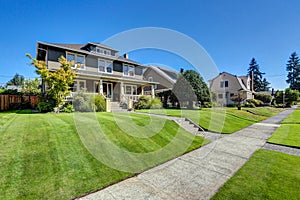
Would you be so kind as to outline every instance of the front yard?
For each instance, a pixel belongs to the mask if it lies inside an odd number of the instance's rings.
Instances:
[[[225,184],[212,199],[220,199],[224,200],[226,199],[230,200],[234,199],[238,200],[243,199],[284,199],[295,200],[300,199],[300,157],[290,155],[273,151],[261,149],[257,151],[245,165],[228,181]]]
[[[300,110],[296,110],[284,120],[281,125],[274,133],[268,141],[269,142],[271,143],[278,144],[295,147],[300,147]]]
[[[113,169],[103,164],[94,158],[87,150],[82,143],[77,133],[72,114],[28,114],[25,112],[17,113],[0,113],[0,199],[69,199],[80,195],[106,186],[121,180],[134,174]],[[186,145],[184,141],[192,141],[187,151],[197,148],[209,142],[200,137],[196,137],[188,133],[172,121],[167,120],[161,130],[156,134],[150,137],[144,137],[148,133],[145,128],[143,132],[135,132],[136,136],[141,135],[142,137],[133,137],[121,130],[115,120],[118,119],[118,123],[128,124],[128,119],[123,116],[126,114],[118,114],[113,116],[111,113],[96,113],[97,118],[108,138],[116,145],[131,152],[141,153],[146,152],[154,152],[170,143],[175,136],[179,135],[182,141],[176,145]],[[169,152],[154,160],[149,160],[144,169],[154,166],[180,155],[185,152],[178,151],[180,148],[170,148]],[[131,114],[130,118],[140,127],[146,126],[152,121],[148,116]]]
[[[235,132],[244,128],[250,125],[258,122],[268,118],[277,114],[284,110],[280,108],[264,107],[259,107],[257,108],[243,108],[243,110],[237,110],[237,108],[226,108],[222,109],[216,108],[211,109],[207,108],[204,108],[200,110],[195,110],[173,109],[158,109],[142,110],[138,110],[138,112],[143,112],[156,114],[160,114],[179,117],[186,117],[192,120],[199,125],[205,129],[211,131],[216,132],[227,133],[227,134]]]

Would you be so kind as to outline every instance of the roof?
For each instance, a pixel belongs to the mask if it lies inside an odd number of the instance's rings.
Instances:
[[[142,66],[142,64],[132,60],[124,58],[124,57],[117,55],[116,56],[100,54],[81,49],[90,43],[84,44],[66,44],[56,43],[42,42],[38,41],[37,43],[58,48],[65,49],[65,50],[74,51],[80,53],[91,55],[99,57],[99,56],[101,57],[124,62],[131,64],[136,65]],[[109,47],[112,51],[113,49]],[[100,44],[103,46],[106,46],[104,45]],[[118,50],[113,50],[116,51]]]
[[[153,70],[162,76],[167,80],[171,82],[172,84],[176,84],[174,83],[176,82],[178,73],[174,71],[169,69],[163,68],[156,66],[150,66],[147,70],[153,69],[151,70]]]
[[[83,46],[88,46],[86,45],[90,44],[104,48],[118,52],[119,51],[109,46],[102,44],[98,42],[89,42],[85,45]]]

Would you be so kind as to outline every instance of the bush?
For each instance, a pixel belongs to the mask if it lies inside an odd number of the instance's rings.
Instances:
[[[246,103],[245,105],[249,104],[253,104],[256,108],[258,106],[262,106],[264,104],[261,100],[253,99],[248,99],[247,98]]]
[[[147,96],[141,96],[138,100],[138,101],[135,105],[135,109],[149,109],[151,105],[151,98]]]
[[[211,108],[213,105],[213,103],[209,102],[204,102],[203,104],[203,108]]]
[[[157,109],[161,108],[162,106],[162,102],[159,100],[161,99],[155,98],[151,100],[150,104],[150,108]]]
[[[84,112],[91,112],[95,110],[95,105],[93,95],[90,94],[86,94],[82,92],[78,92],[75,96],[74,94],[73,105],[75,111]]]
[[[106,102],[104,98],[105,97],[99,96],[101,95],[96,95],[94,98],[95,108],[96,112],[105,112],[106,110]]]
[[[262,101],[264,103],[270,103],[272,99],[272,96],[269,94],[261,94],[257,93],[259,94],[255,94],[255,99],[258,100]]]
[[[53,102],[41,101],[42,102],[38,102],[37,107],[37,109],[40,111],[38,112],[44,113],[48,112],[52,112],[54,108]]]
[[[61,111],[67,113],[71,113],[75,110],[74,109],[72,104],[66,104],[62,109]]]

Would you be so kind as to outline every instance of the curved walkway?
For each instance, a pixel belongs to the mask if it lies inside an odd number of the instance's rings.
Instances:
[[[234,133],[216,140],[205,146],[186,154],[144,172],[134,177],[125,180],[94,193],[81,198],[82,199],[103,199],[107,200],[124,199],[204,199],[210,199],[226,181],[235,174],[235,172],[244,165],[256,150],[264,146],[267,140],[280,124],[282,120],[292,113],[294,109],[289,109],[260,123],[257,123]]]

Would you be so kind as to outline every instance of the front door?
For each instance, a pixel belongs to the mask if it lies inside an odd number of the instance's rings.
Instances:
[[[113,89],[113,85],[114,84],[110,83],[103,82],[103,95],[108,98],[113,98],[113,91],[112,93]]]

